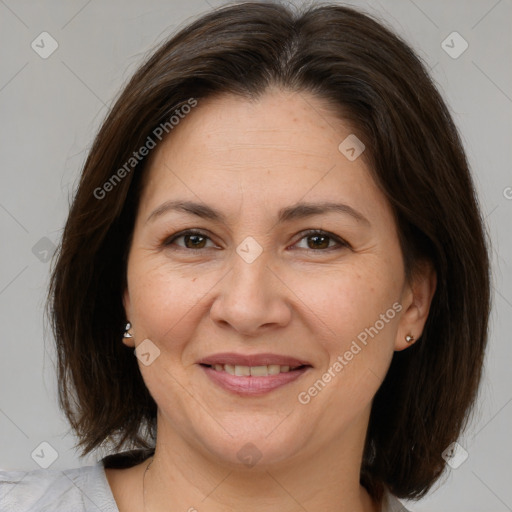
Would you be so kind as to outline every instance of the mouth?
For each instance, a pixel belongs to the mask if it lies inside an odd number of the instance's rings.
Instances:
[[[207,357],[197,363],[211,381],[224,390],[242,396],[251,396],[264,394],[286,385],[298,379],[313,366],[307,362],[291,357],[272,354],[261,354],[248,356],[231,353],[225,353]]]
[[[275,364],[254,366],[223,364],[210,364],[210,365],[201,363],[201,366],[210,368],[218,372],[224,372],[232,375],[244,377],[264,377],[273,375],[277,375],[281,373],[288,373],[308,367],[310,365],[300,365],[292,367],[289,365],[281,365]]]

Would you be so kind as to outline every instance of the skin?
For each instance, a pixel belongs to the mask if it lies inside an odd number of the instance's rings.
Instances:
[[[158,431],[155,455],[145,478],[145,510],[252,511],[378,511],[380,507],[359,483],[359,472],[372,400],[388,370],[394,352],[408,348],[405,335],[421,336],[435,288],[435,273],[425,264],[411,283],[406,281],[396,226],[389,204],[372,179],[363,155],[351,162],[337,148],[352,131],[321,99],[307,93],[270,89],[257,102],[228,95],[198,101],[198,105],[152,153],[137,215],[127,269],[128,287],[122,300],[134,337],[123,342],[133,348],[148,338],[161,352],[148,367],[138,360],[143,379],[158,406]],[[252,354],[267,352],[293,356],[308,361],[313,367],[297,380],[259,397],[238,396],[213,384],[196,361],[219,351]],[[360,332],[374,324],[396,302],[402,308],[339,373],[305,405],[298,401],[298,394],[309,389],[347,351]],[[108,479],[121,512],[144,510],[142,483],[148,461],[128,469],[106,471]],[[366,218],[369,225],[345,213],[330,212],[277,224],[277,210],[301,202],[329,201],[347,204]],[[220,210],[227,217],[224,223],[173,210],[146,222],[150,214],[165,201],[178,199],[199,202]],[[262,247],[262,253],[249,264],[235,250],[250,235]],[[261,458],[249,468],[236,455],[245,444],[254,444]],[[323,229],[350,243],[350,247],[339,245],[335,238],[318,239],[302,234],[307,229]],[[209,238],[188,239],[181,236],[166,246],[165,241],[184,229],[197,229]]]

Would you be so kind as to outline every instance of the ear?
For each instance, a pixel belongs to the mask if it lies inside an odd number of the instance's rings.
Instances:
[[[395,342],[395,351],[401,351],[411,346],[415,341],[408,343],[405,336],[413,336],[414,340],[418,340],[422,334],[429,313],[432,300],[436,289],[437,281],[436,273],[431,262],[427,261],[423,261],[418,263],[412,274],[411,282],[407,283],[402,294],[402,303],[404,311],[401,317]]]
[[[122,300],[125,312],[125,315],[128,320],[131,318],[131,305],[128,288],[127,286],[123,294]],[[134,338],[125,338],[123,337],[122,341],[126,346],[131,347],[135,347]],[[130,331],[133,335],[133,325]]]

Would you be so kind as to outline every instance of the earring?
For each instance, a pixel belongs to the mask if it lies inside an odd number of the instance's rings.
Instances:
[[[124,332],[123,338],[131,338],[133,337],[131,333],[129,331],[131,328],[131,324],[132,323],[128,322],[125,327],[125,334]]]
[[[406,342],[410,344],[414,342],[414,337],[411,335],[406,335],[405,338]]]

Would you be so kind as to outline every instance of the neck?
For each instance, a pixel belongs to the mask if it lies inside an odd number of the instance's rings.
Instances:
[[[189,446],[182,436],[171,430],[161,427],[160,416],[155,456],[143,465],[146,469],[143,480],[144,512],[160,512],[166,510],[172,505],[172,510],[220,512],[235,510],[294,512],[301,510],[321,510],[325,512],[378,512],[379,508],[359,482],[359,478],[365,431],[355,424],[340,434],[340,440],[333,445],[315,447],[311,450],[301,450],[301,454],[271,465],[235,466],[214,460],[195,446]]]

